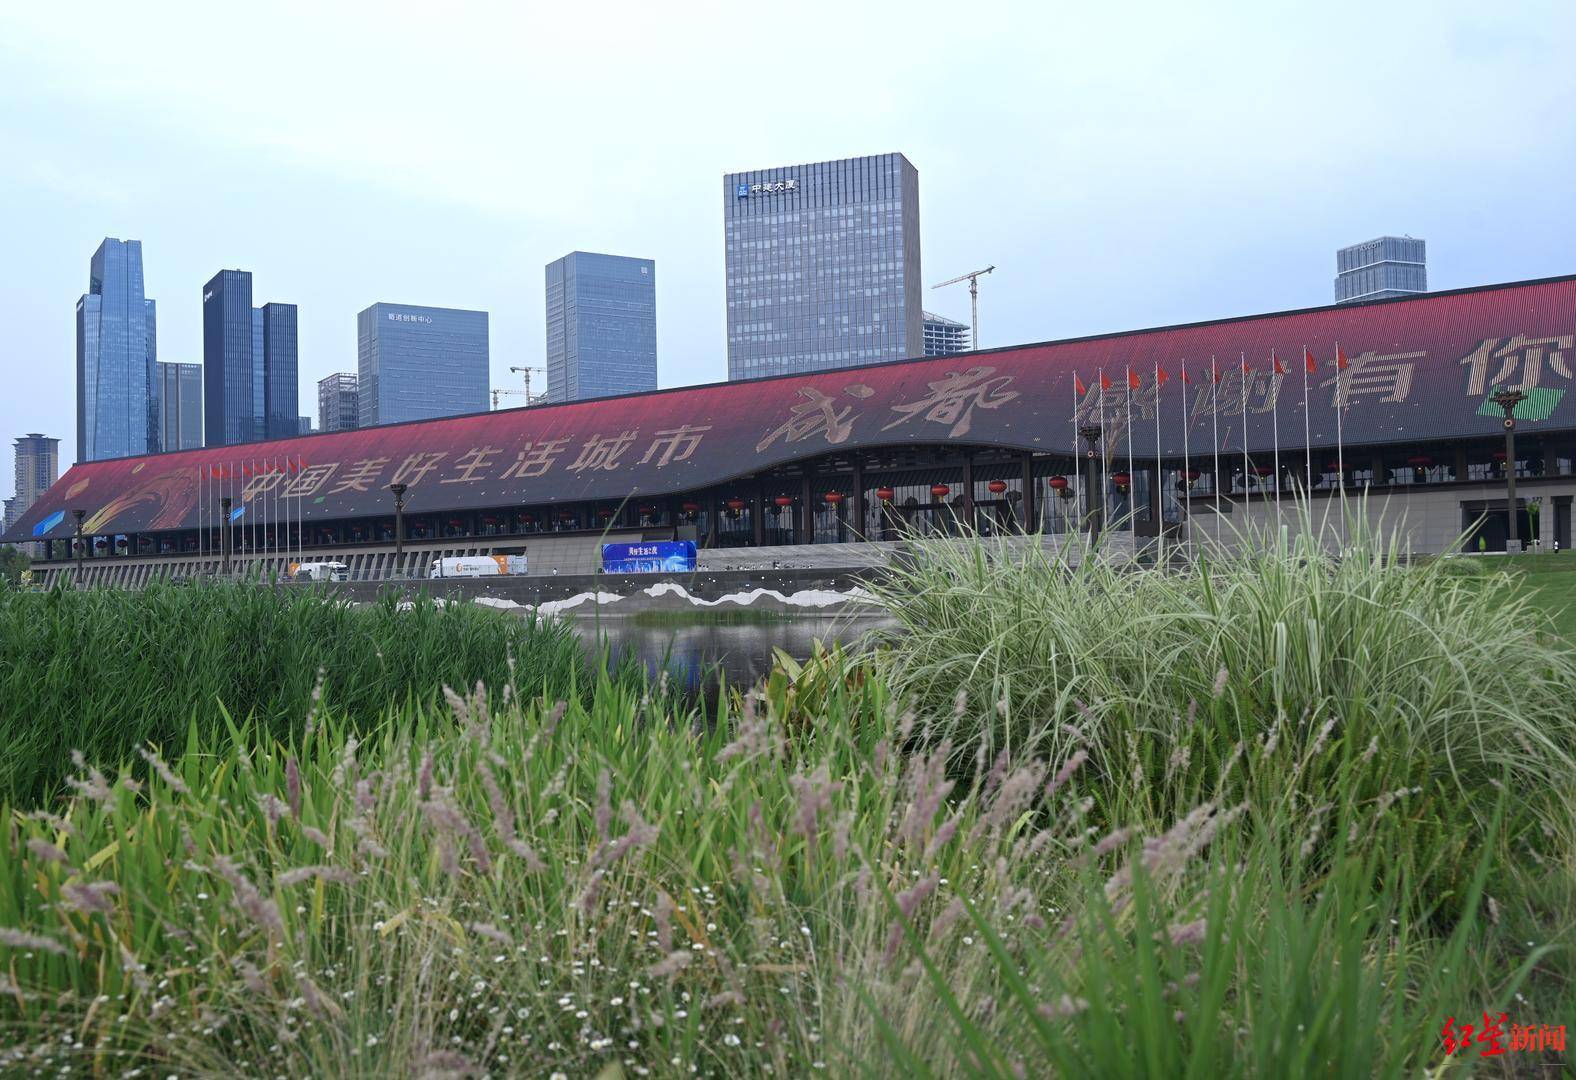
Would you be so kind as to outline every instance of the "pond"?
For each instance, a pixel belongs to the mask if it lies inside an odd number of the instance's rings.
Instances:
[[[632,653],[654,674],[667,669],[687,690],[702,694],[715,689],[720,680],[731,686],[750,686],[771,671],[777,648],[799,661],[811,655],[815,642],[851,644],[872,630],[894,624],[887,616],[844,614],[833,616],[794,615],[748,622],[720,622],[683,619],[652,621],[626,617],[600,618],[590,615],[575,617],[574,624],[588,650],[599,641],[606,642],[614,662]]]

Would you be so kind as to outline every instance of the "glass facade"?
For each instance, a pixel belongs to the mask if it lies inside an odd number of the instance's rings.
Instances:
[[[842,367],[921,355],[923,338],[917,170],[899,153],[726,175],[723,188],[729,378],[736,379]]]
[[[546,343],[547,401],[562,402],[657,389],[655,274],[653,260],[576,251],[546,266]]]
[[[1419,294],[1427,291],[1426,258],[1426,242],[1420,239],[1389,236],[1340,249],[1337,253],[1337,276],[1334,283],[1335,301],[1339,303]]]
[[[252,280],[249,271],[221,270],[203,288],[203,312],[205,444],[210,447],[243,443],[256,439],[255,419],[261,412],[257,398],[258,387],[254,371],[258,365],[254,348],[261,329],[261,320],[252,307]]]
[[[924,356],[948,356],[960,354],[970,350],[971,326],[930,312],[923,312]]]
[[[78,300],[76,315],[77,459],[83,462],[145,453],[159,450],[159,419],[156,380],[156,319],[153,301],[145,298],[141,241],[106,238],[90,260],[90,291]]]
[[[343,372],[328,376],[318,382],[318,430],[323,431],[353,430],[359,426],[358,377],[355,373]]]
[[[263,437],[271,439],[286,438],[299,433],[298,345],[297,340],[298,314],[296,304],[268,303],[260,309],[262,329],[263,423]]]
[[[489,363],[488,313],[477,311],[378,303],[358,313],[359,427],[486,411],[488,401]]]
[[[203,374],[201,365],[195,364],[158,362],[157,367],[157,382],[160,406],[162,448],[168,450],[200,448],[203,444]]]

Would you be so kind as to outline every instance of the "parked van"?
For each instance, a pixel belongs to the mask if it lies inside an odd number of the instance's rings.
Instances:
[[[487,555],[479,556],[445,558],[434,560],[428,577],[435,579],[453,577],[477,577],[507,575],[521,575],[526,573],[527,560],[525,555]]]
[[[347,565],[340,562],[325,561],[321,562],[295,563],[289,565],[289,575],[291,579],[299,581],[349,581],[349,573]]]

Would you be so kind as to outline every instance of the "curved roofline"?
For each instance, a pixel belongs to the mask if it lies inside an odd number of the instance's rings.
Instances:
[[[964,358],[1140,336],[1149,334],[1249,322],[1338,310],[1354,310],[1381,305],[1420,303],[1439,298],[1576,281],[1576,273],[1432,291],[1425,294],[1329,304],[1100,333],[972,350],[943,357],[916,356],[833,368],[682,385],[567,402],[549,402],[506,409],[493,409],[375,425],[348,430],[354,431],[385,430],[504,413],[525,413],[545,409],[566,409],[592,406],[611,401],[697,391],[726,386],[752,384],[826,375],[835,372],[855,372],[929,361],[955,361]],[[255,447],[294,440],[347,434],[342,431],[317,431],[256,442],[197,447],[97,459],[93,463],[134,458],[155,458],[174,453],[219,452],[242,447]]]

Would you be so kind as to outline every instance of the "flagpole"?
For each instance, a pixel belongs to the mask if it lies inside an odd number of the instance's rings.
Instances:
[[[1313,360],[1305,344],[1303,351],[1303,370],[1302,375],[1304,394],[1305,459],[1305,477],[1306,490],[1309,495],[1313,487],[1311,458],[1311,429],[1310,425],[1308,377],[1310,364]]]
[[[1218,388],[1219,384],[1218,363],[1216,357],[1212,355],[1211,362],[1212,436],[1216,519],[1217,527],[1216,532],[1217,546],[1220,541],[1220,534],[1223,523],[1222,510],[1218,428]]]
[[[1163,563],[1165,526],[1164,507],[1165,490],[1163,484],[1161,449],[1160,415],[1161,411],[1161,393],[1160,370],[1156,359],[1153,372],[1155,400],[1154,409],[1155,413],[1156,457],[1156,467],[1153,479],[1154,496],[1153,504],[1159,517],[1157,524],[1161,560]]]
[[[1185,524],[1185,542],[1191,542],[1191,482],[1186,478],[1190,470],[1189,430],[1190,422],[1188,382],[1185,358],[1182,362],[1182,433],[1184,448],[1184,456],[1182,514],[1182,519]]]
[[[1129,462],[1128,472],[1127,513],[1130,533],[1136,524],[1136,474],[1134,468],[1133,426],[1131,411],[1134,376],[1129,364],[1127,370],[1127,384],[1124,390],[1125,412],[1125,439],[1127,446]]]
[[[1281,475],[1279,467],[1278,428],[1278,402],[1280,385],[1278,381],[1282,374],[1278,358],[1272,348],[1272,392],[1274,396],[1272,407],[1273,462],[1275,490],[1276,524],[1277,536],[1281,527]]]
[[[1104,396],[1107,382],[1101,367],[1098,371],[1100,389],[1099,394],[1100,459],[1101,471],[1099,493],[1099,519],[1102,532],[1107,524],[1106,520],[1108,480],[1109,442],[1105,432],[1104,418]]]

